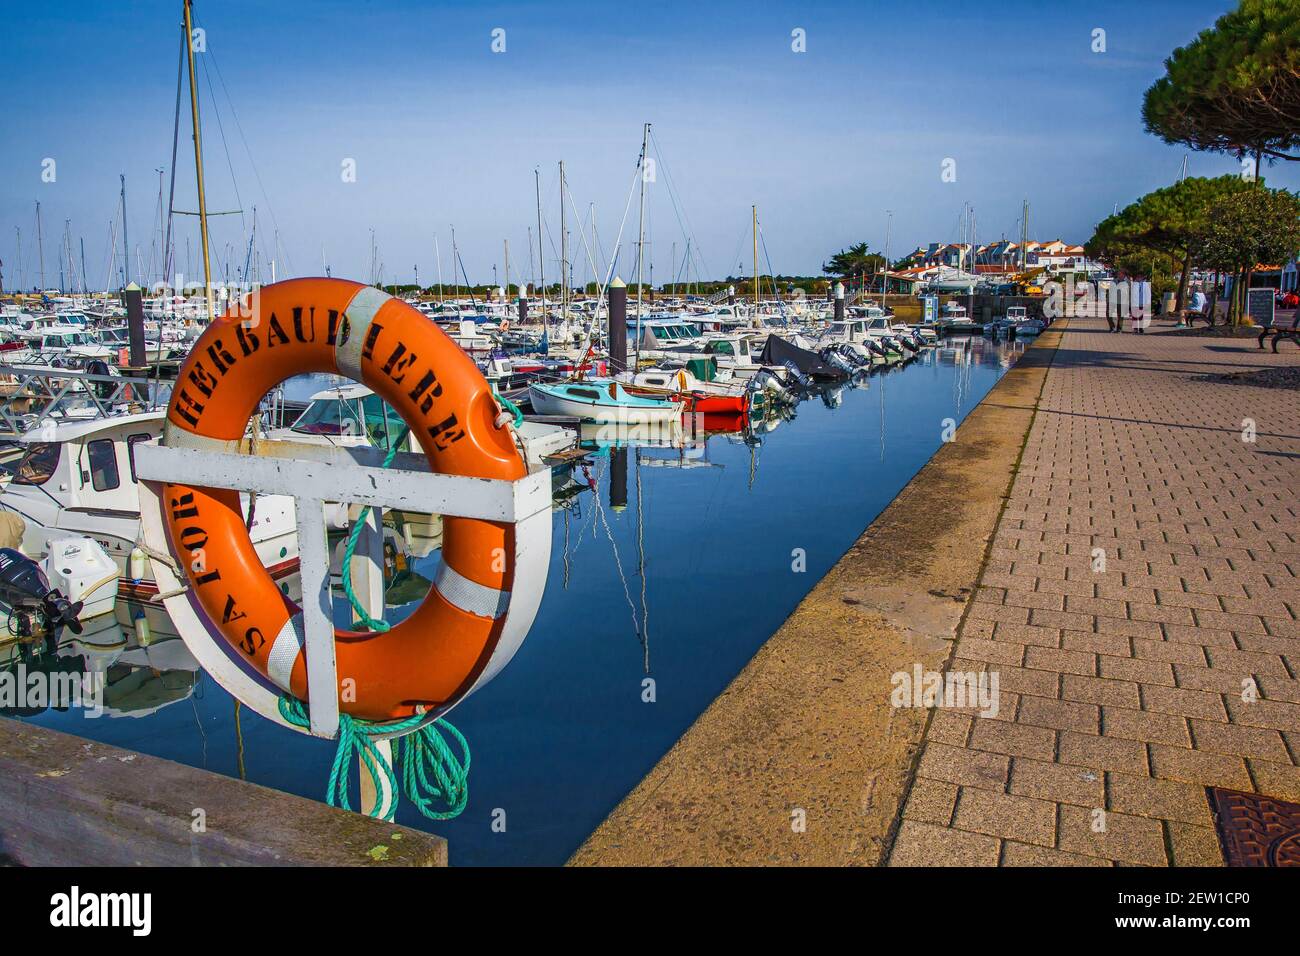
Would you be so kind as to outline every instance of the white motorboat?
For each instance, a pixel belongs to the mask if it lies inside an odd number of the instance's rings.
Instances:
[[[161,603],[149,600],[159,593],[140,545],[140,500],[134,465],[134,448],[138,443],[156,440],[162,433],[163,410],[82,420],[44,421],[19,439],[23,454],[6,466],[8,476],[0,496],[0,508],[23,518],[22,551],[34,560],[44,560],[64,539],[82,537],[92,539],[115,564],[119,573],[116,613],[121,625],[133,628],[137,617],[144,617],[153,632],[175,633]],[[297,537],[293,498],[286,496],[258,496],[253,510],[250,532],[258,557],[285,594],[296,594],[298,587]],[[245,512],[250,508],[247,496],[240,494]]]

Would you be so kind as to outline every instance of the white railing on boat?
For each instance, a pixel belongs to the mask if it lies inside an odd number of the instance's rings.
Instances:
[[[101,374],[46,365],[0,365],[0,440],[15,440],[32,428],[46,421],[91,420],[119,415],[128,410],[150,409],[164,406],[170,393],[171,382],[148,378]]]

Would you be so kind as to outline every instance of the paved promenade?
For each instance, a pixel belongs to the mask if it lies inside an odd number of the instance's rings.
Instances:
[[[997,717],[941,708],[933,713],[890,857],[890,865],[999,865],[1069,864],[1212,865],[1223,863],[1204,788],[1216,786],[1300,801],[1300,392],[1197,380],[1197,376],[1300,362],[1292,344],[1275,357],[1246,340],[1107,333],[1101,320],[1073,320],[1060,343],[976,596],[958,635],[951,671],[997,671],[1000,691]]]

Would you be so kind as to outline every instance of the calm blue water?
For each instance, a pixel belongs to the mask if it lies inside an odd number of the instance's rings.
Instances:
[[[988,392],[1020,348],[977,339],[953,339],[903,368],[870,376],[858,387],[800,403],[794,417],[750,444],[738,436],[714,435],[693,458],[671,448],[633,448],[596,455],[587,475],[573,475],[581,491],[554,513],[554,542],[548,587],[533,630],[514,660],[495,681],[455,710],[451,719],[468,738],[473,750],[469,806],[458,820],[434,824],[403,804],[398,821],[448,837],[452,864],[561,864],[740,670],[805,595],[939,447],[945,418],[959,421]],[[286,731],[242,709],[237,731],[235,702],[201,672],[191,694],[184,672],[156,675],[145,666],[139,676],[182,689],[123,698],[138,714],[87,721],[79,712],[46,712],[30,718],[37,723],[321,800],[333,755],[333,745]],[[611,486],[611,455],[626,455],[627,491]],[[654,703],[643,702],[643,680],[654,679]],[[417,567],[430,578],[438,558],[430,556]],[[793,571],[796,548],[806,556],[806,571]],[[491,827],[498,810],[505,812],[505,833]]]

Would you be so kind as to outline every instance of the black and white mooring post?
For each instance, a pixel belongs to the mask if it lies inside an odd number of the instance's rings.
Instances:
[[[845,315],[845,291],[842,283],[836,282],[834,288],[834,321],[839,322],[844,321]]]

